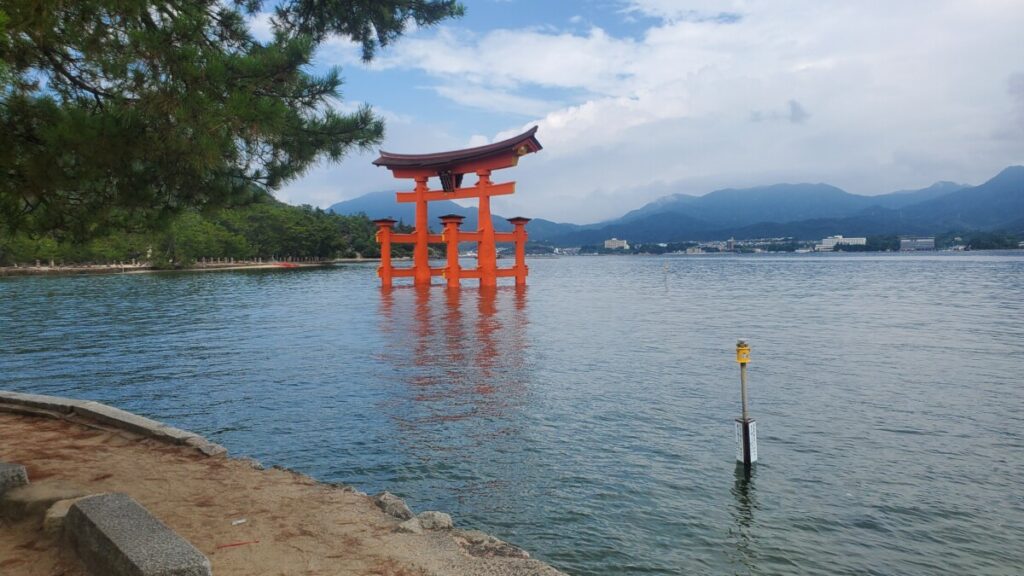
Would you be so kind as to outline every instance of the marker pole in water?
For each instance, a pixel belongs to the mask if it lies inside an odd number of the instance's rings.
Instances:
[[[737,340],[736,359],[740,366],[742,417],[736,420],[735,430],[737,445],[737,461],[743,463],[745,474],[749,476],[753,462],[757,462],[756,422],[748,416],[746,373],[747,365],[750,360],[750,348],[746,340]]]

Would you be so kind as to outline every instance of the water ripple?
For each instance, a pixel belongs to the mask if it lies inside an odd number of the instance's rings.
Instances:
[[[575,574],[1015,574],[1024,566],[1024,414],[1017,357],[1024,334],[1024,260],[1019,254],[1018,255],[582,258],[532,261],[529,289],[379,292],[372,265],[320,270],[0,280],[0,388],[97,399],[200,432],[240,453],[371,491],[387,489],[406,497],[415,509],[450,509],[460,524],[486,529]],[[738,410],[737,370],[731,352],[737,336],[752,340],[751,403],[759,424],[761,462],[749,481],[735,470],[732,425]]]

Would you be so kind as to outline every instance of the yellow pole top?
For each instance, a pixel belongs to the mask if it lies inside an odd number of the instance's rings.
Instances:
[[[741,364],[747,364],[750,360],[750,348],[748,343],[744,340],[741,339],[737,341],[736,352],[736,361]]]

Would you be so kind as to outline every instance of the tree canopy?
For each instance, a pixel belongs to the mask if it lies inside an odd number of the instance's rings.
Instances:
[[[339,215],[308,206],[289,206],[265,194],[246,206],[204,211],[184,209],[169,219],[166,226],[146,231],[127,231],[117,230],[82,241],[62,240],[49,236],[33,237],[25,233],[0,235],[0,266],[52,261],[59,265],[104,264],[139,260],[157,267],[172,268],[187,267],[200,259],[232,258],[238,260],[304,258],[326,259],[379,256],[379,245],[375,242],[376,226],[364,215]],[[411,245],[395,245],[393,253],[398,256],[411,254]],[[399,224],[400,232],[411,232],[411,227]]]
[[[456,0],[285,0],[277,4],[272,16],[274,39],[262,43],[252,36],[245,19],[263,9],[262,0],[0,0],[0,191],[0,234],[25,231],[83,240],[115,230],[149,227],[187,209],[205,209],[248,203],[258,196],[300,176],[319,160],[339,161],[350,150],[371,147],[383,138],[384,123],[366,106],[347,114],[334,107],[342,81],[337,68],[315,75],[310,65],[318,44],[336,34],[360,43],[364,60],[401,35],[410,22],[426,26],[463,13]]]

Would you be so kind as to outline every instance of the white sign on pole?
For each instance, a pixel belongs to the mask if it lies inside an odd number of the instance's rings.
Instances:
[[[735,424],[736,460],[741,463],[744,461],[743,454],[743,435],[742,422],[736,419]],[[757,462],[758,458],[757,447],[757,442],[756,421],[750,421],[751,463]]]

